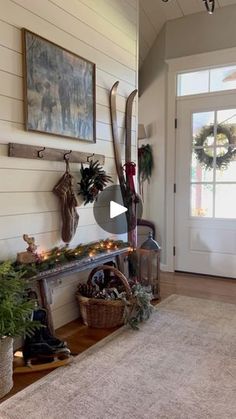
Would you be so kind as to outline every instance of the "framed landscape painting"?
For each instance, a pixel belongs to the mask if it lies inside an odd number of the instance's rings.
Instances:
[[[95,129],[96,125],[95,106],[95,64],[78,56],[59,46],[23,28],[24,72],[24,92],[25,114],[25,128],[29,131],[35,131],[59,136],[63,136],[95,143],[96,136]]]

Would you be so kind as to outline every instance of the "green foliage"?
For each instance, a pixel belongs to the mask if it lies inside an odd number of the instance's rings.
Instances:
[[[14,269],[13,269],[11,261],[6,261],[0,264],[0,276],[9,276],[14,275]]]
[[[152,148],[149,144],[145,144],[147,145],[142,145],[138,150],[138,175],[139,183],[144,183],[142,182],[148,181],[149,182],[151,177],[154,165],[153,157]]]
[[[151,304],[152,295],[147,288],[138,283],[138,284],[133,285],[132,289],[133,299],[133,303],[131,311],[128,311],[128,313],[126,317],[126,323],[127,323],[134,329],[138,329],[138,324],[148,319],[149,319],[150,316],[153,310],[153,306]]]
[[[84,201],[84,205],[94,202],[98,196],[99,192],[103,191],[104,187],[110,182],[112,183],[112,178],[106,174],[106,173],[100,165],[98,161],[94,162],[90,161],[89,167],[84,168],[83,164],[80,171],[81,175],[81,181],[78,183],[80,187],[79,194],[83,196]]]
[[[4,336],[12,337],[25,335],[32,335],[35,329],[40,327],[40,323],[31,321],[31,316],[34,305],[34,301],[28,301],[25,290],[26,284],[22,277],[23,273],[15,272],[12,263],[7,261],[0,264],[0,338]]]
[[[60,248],[56,247],[48,251],[41,255],[39,259],[36,263],[26,264],[20,264],[16,262],[4,262],[4,264],[8,263],[11,267],[14,276],[15,272],[21,273],[24,278],[31,278],[41,272],[49,270],[67,263],[73,261],[79,261],[87,257],[91,254],[94,256],[97,255],[102,254],[108,250],[110,251],[124,248],[129,246],[129,243],[124,242],[120,240],[105,239],[96,242],[92,242],[85,245],[81,244],[72,249],[65,246]],[[0,269],[2,269],[0,265]]]

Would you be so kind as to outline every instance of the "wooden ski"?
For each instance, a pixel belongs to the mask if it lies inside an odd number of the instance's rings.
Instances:
[[[114,151],[115,160],[117,173],[118,175],[121,191],[124,204],[128,209],[126,213],[128,228],[128,238],[131,246],[136,247],[136,205],[137,201],[136,196],[133,178],[135,174],[135,164],[131,162],[131,139],[132,117],[132,111],[133,101],[138,90],[134,90],[129,96],[126,101],[125,122],[126,133],[125,138],[125,159],[126,163],[125,165],[126,177],[124,174],[120,150],[120,145],[118,133],[116,102],[116,98],[119,81],[117,81],[111,88],[109,99],[110,103],[110,110],[112,131]]]
[[[131,161],[131,144],[132,124],[132,114],[133,102],[135,97],[137,93],[137,89],[135,89],[128,97],[126,103],[125,118],[126,138],[125,145],[126,143],[125,152],[125,159],[126,163]]]
[[[132,247],[136,248],[137,244],[137,214],[136,209],[138,201],[137,195],[135,189],[134,177],[136,174],[136,164],[132,160],[131,152],[132,150],[132,114],[133,102],[137,92],[136,88],[128,97],[126,102],[125,119],[126,136],[125,143],[125,160],[126,182],[127,188],[129,192],[129,196],[128,213],[129,219],[128,240]]]
[[[123,170],[121,155],[120,150],[120,146],[118,132],[117,116],[116,103],[116,99],[117,89],[119,84],[118,80],[112,87],[110,93],[109,99],[110,103],[110,108],[111,124],[112,128],[113,144],[115,160],[116,167],[117,173],[118,176],[121,189],[122,196],[125,204],[126,200],[126,191],[125,178]]]

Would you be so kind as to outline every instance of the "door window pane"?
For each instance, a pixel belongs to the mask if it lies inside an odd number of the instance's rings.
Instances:
[[[213,169],[207,169],[202,165],[200,163],[198,159],[197,158],[196,152],[199,152],[199,149],[193,149],[192,155],[191,174],[191,182],[212,182],[213,180]],[[211,151],[212,153],[212,149],[210,149],[209,152]]]
[[[232,153],[229,155],[232,156],[232,157],[229,162],[219,169],[216,170],[216,181],[219,182],[236,182],[236,147],[230,147],[230,148],[226,150]]]
[[[217,120],[218,124],[217,129],[219,132],[216,139],[216,181],[231,181],[235,182],[235,164],[236,153],[235,149],[236,145],[236,109],[227,109],[225,110],[217,111]]]
[[[235,131],[236,131],[236,109],[227,109],[223,110],[217,111],[217,120],[218,124],[230,127]],[[234,130],[233,128],[234,125]]]
[[[198,71],[181,74],[178,74],[177,79],[177,96],[182,96],[198,94],[220,91],[224,91],[232,89],[236,89],[236,65],[232,66],[229,66],[218,68]]]
[[[219,68],[210,70],[210,91],[220,91],[224,90],[235,89],[236,87],[236,66],[228,66],[230,67]]]
[[[192,128],[193,144],[191,166],[191,212],[192,216],[199,217],[231,218],[236,218],[236,209],[232,202],[236,200],[236,195],[234,191],[236,187],[236,108],[232,109],[227,109],[211,112],[194,113],[192,117]]]
[[[191,187],[191,214],[192,216],[201,217],[212,217],[213,215],[213,184],[192,184]]]
[[[212,133],[215,130],[212,128],[214,125],[214,116],[215,118],[214,112],[202,112],[198,113],[193,113],[192,120],[192,127],[193,143],[194,147],[196,144],[196,140],[198,145],[201,144],[203,145],[201,139],[204,132],[209,131],[209,135],[207,136],[207,140],[205,144],[203,144],[207,146],[211,145],[214,141],[214,137]]]
[[[215,217],[218,218],[236,218],[236,184],[216,184],[215,206]]]
[[[209,91],[209,70],[205,70],[203,71],[192,72],[190,73],[179,74],[177,78],[177,96],[182,96],[203,93],[205,93]]]

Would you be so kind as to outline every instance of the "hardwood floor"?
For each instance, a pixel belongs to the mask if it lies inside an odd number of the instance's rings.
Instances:
[[[161,298],[162,300],[173,294],[177,294],[226,302],[236,304],[236,280],[230,279],[218,278],[196,275],[180,273],[173,273],[161,272]],[[76,355],[84,351],[88,348],[114,331],[116,329],[92,329],[84,326],[80,320],[76,320],[64,326],[57,330],[57,335],[61,340],[66,340],[73,355]],[[4,398],[0,402],[6,399],[44,376],[51,371],[22,374],[18,374],[14,376],[14,386],[11,392]]]
[[[58,338],[67,342],[73,356],[75,356],[84,351],[97,342],[112,333],[116,329],[91,329],[84,325],[80,319],[78,319],[56,330],[56,334]],[[4,398],[0,400],[0,403],[15,394],[19,391],[51,372],[50,369],[46,371],[29,373],[19,374],[14,374],[14,386],[10,393]],[[14,364],[18,366],[23,364],[22,359],[15,358]]]
[[[177,294],[201,298],[203,298],[230,303],[236,304],[236,279],[230,279],[190,274],[180,273],[173,273],[161,272],[161,298],[163,299],[167,297],[172,294]]]

